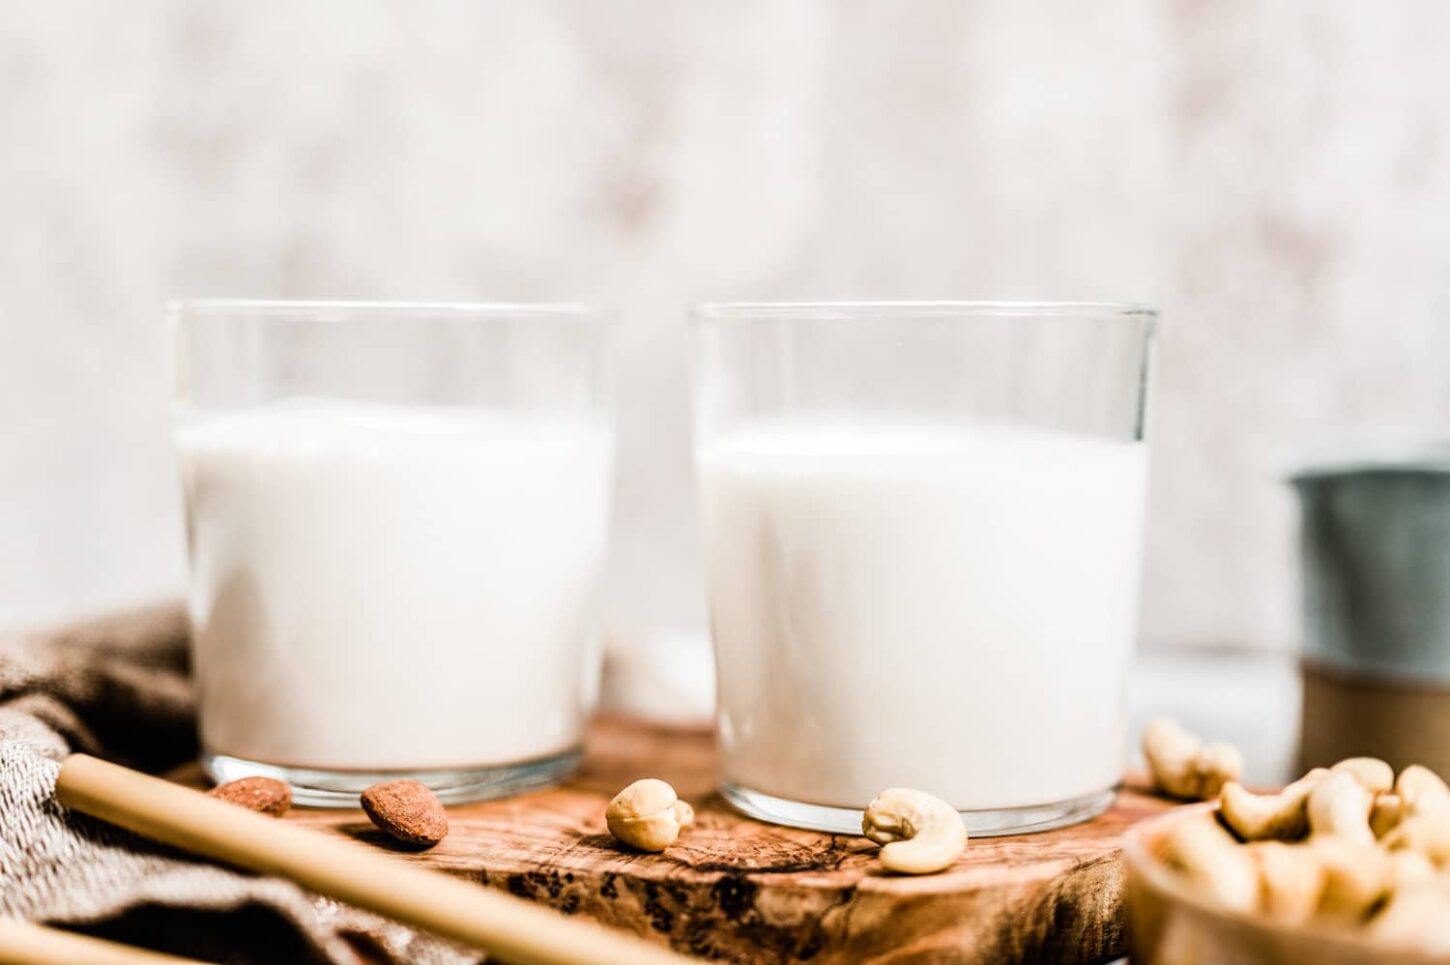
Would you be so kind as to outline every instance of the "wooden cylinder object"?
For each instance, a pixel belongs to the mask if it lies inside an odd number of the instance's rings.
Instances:
[[[193,960],[68,932],[14,919],[0,918],[0,963],[7,965],[71,965],[82,962],[92,965],[185,965]]]

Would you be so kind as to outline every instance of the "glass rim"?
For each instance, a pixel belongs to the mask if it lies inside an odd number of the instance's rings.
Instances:
[[[609,317],[607,313],[582,303],[568,302],[485,302],[442,300],[285,299],[178,298],[167,302],[167,315],[175,320],[224,316],[278,317],[297,316],[294,320],[327,323],[345,322],[349,319],[336,317],[340,313],[356,316],[414,313],[436,318],[449,316],[494,319],[530,317],[586,321],[606,321]]]
[[[901,320],[1029,316],[1036,317],[1138,317],[1153,325],[1158,317],[1158,310],[1140,303],[1126,302],[976,300],[910,300],[864,301],[705,302],[694,307],[692,315],[701,321],[726,320]]]

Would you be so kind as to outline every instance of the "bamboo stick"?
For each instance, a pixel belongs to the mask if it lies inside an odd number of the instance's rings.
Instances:
[[[51,928],[16,919],[0,918],[0,962],[4,965],[72,965],[81,961],[93,965],[185,965],[196,960],[171,955]]]
[[[580,963],[647,965],[683,962],[681,956],[637,938],[436,872],[419,868],[360,844],[336,838],[260,815],[193,790],[82,754],[73,754],[64,761],[57,781],[56,798],[64,806],[190,852],[261,873],[285,877],[310,890],[485,951],[517,965],[574,965]]]

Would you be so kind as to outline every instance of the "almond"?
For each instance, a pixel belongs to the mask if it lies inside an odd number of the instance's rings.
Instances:
[[[397,780],[370,786],[361,795],[362,808],[377,827],[400,841],[430,848],[444,838],[448,832],[447,815],[442,805],[432,791],[420,783],[409,780]]]
[[[292,801],[290,787],[286,782],[271,778],[254,776],[223,783],[211,789],[209,795],[232,804],[275,817],[280,817],[288,811]]]

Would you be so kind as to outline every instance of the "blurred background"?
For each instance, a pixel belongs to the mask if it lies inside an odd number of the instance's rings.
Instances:
[[[687,306],[700,299],[999,298],[1143,300],[1163,308],[1142,645],[1152,651],[1289,653],[1298,641],[1293,502],[1281,474],[1306,441],[1372,427],[1442,428],[1450,398],[1450,59],[1443,54],[1450,9],[1435,0],[1340,5],[1303,0],[1105,0],[1090,4],[1004,0],[535,3],[158,0],[9,0],[0,40],[0,626],[31,624],[179,594],[185,570],[172,450],[165,302],[174,296],[583,300],[619,314],[620,461],[609,628],[616,643],[668,640],[702,648],[703,608],[689,459]]]

